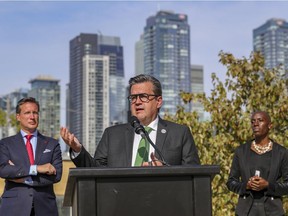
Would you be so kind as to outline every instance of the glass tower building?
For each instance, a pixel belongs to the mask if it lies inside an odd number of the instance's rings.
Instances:
[[[123,47],[121,46],[120,37],[115,37],[99,35],[98,37],[99,49],[99,54],[109,56],[109,78],[110,82],[109,86],[110,90],[110,107],[109,111],[110,119],[110,124],[116,124],[126,122],[127,117],[126,116],[125,101],[126,103],[125,92],[125,85],[124,70]]]
[[[161,110],[163,112],[168,112],[172,114],[175,114],[178,105],[182,105],[190,112],[190,104],[184,105],[179,95],[180,91],[184,91],[191,92],[190,63],[190,27],[188,23],[187,15],[183,14],[178,14],[168,11],[160,11],[154,16],[149,17],[146,21],[146,25],[144,28],[144,32],[143,37],[144,43],[143,47],[144,51],[144,73],[152,75],[159,79],[162,85],[164,103]]]
[[[265,60],[265,66],[271,69],[280,66],[280,75],[288,77],[287,73],[288,67],[288,24],[285,20],[281,19],[277,19],[273,18],[274,19],[269,19],[266,23],[257,28],[253,30],[253,47],[254,51],[258,51],[264,56]]]
[[[125,117],[123,114],[125,109],[125,94],[124,77],[123,48],[121,45],[119,37],[113,37],[96,34],[84,34],[82,33],[70,41],[70,78],[67,91],[67,125],[71,131],[82,142],[86,145],[88,151],[93,155],[96,147],[100,139],[105,128],[112,124],[124,121]]]
[[[28,96],[29,89],[24,88],[20,88],[10,93],[0,97],[0,109],[2,109],[5,113],[6,111],[6,120],[7,122],[5,126],[4,127],[0,127],[0,139],[4,138],[5,137],[15,135],[17,132],[15,126],[13,127],[10,121],[10,116],[15,116],[16,119],[16,107],[19,100],[23,98]]]
[[[53,78],[49,76],[39,76],[29,81],[31,84],[31,89],[28,93],[28,96],[34,97],[38,101],[40,106],[39,119],[39,125],[38,129],[44,135],[52,137],[56,139],[60,138],[59,137],[60,125],[60,89],[59,80]]]

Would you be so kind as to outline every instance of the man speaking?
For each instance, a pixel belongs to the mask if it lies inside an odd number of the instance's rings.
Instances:
[[[77,167],[96,167],[100,166],[109,167],[117,167],[146,166],[151,165],[155,166],[170,165],[199,165],[200,161],[193,137],[188,127],[161,119],[158,114],[163,102],[162,95],[162,90],[161,83],[153,76],[141,74],[129,80],[130,94],[128,97],[130,104],[132,116],[135,116],[133,121],[138,121],[143,126],[151,141],[150,143],[142,137],[140,132],[135,131],[135,122],[113,126],[106,128],[93,157],[86,151],[84,147],[74,135],[66,128],[62,127],[60,133],[65,143],[70,146],[70,151],[71,159]],[[153,142],[158,150],[153,149]]]

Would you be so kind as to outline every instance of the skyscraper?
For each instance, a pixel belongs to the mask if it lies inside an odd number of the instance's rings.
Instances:
[[[108,36],[98,35],[99,50],[99,54],[109,56],[109,80],[110,80],[109,84],[110,92],[109,90],[110,98],[110,106],[109,108],[110,124],[115,124],[122,123],[126,121],[125,98],[125,86],[124,69],[123,48],[121,45],[119,37],[114,37]]]
[[[17,102],[21,99],[28,96],[28,92],[29,90],[25,88],[20,88],[12,92],[1,97],[0,98],[0,108],[8,112],[8,115],[12,114],[16,114],[16,110]]]
[[[30,80],[29,83],[31,83],[31,89],[28,93],[28,96],[34,97],[38,100],[40,105],[39,124],[38,130],[46,136],[50,136],[55,138],[59,138],[60,124],[60,89],[59,80],[53,78],[49,76],[39,76]]]
[[[285,20],[281,19],[277,19],[273,18],[274,19],[269,19],[266,23],[257,28],[253,30],[253,47],[254,51],[258,51],[264,56],[265,60],[265,66],[271,69],[280,66],[280,75],[288,77],[287,73],[288,67],[288,24]]]
[[[159,79],[162,85],[164,102],[163,106],[161,110],[167,112],[174,114],[176,111],[178,105],[184,105],[179,95],[181,90],[189,92],[191,91],[190,76],[190,27],[188,23],[187,15],[183,14],[178,14],[168,11],[160,11],[154,16],[149,17],[146,21],[146,25],[144,28],[144,73],[152,75]],[[188,112],[191,109],[189,104],[185,106]]]
[[[82,33],[70,41],[70,79],[67,94],[68,98],[67,103],[67,124],[72,133],[74,133],[79,140],[85,144],[88,151],[93,154],[101,136],[105,128],[111,124],[124,121],[125,117],[125,97],[124,74],[123,51],[119,37],[106,36],[95,34],[84,34]]]
[[[103,132],[105,128],[109,126],[109,56],[93,55],[85,55],[83,58],[83,93],[82,97],[83,109],[82,117],[83,121],[83,136],[82,141],[85,146],[87,151],[93,155],[96,149],[96,145],[95,144],[99,142]]]
[[[82,143],[83,137],[83,93],[84,89],[83,84],[83,57],[86,55],[97,55],[97,35],[93,34],[81,34],[70,41],[70,69],[68,89],[67,102],[67,115],[66,117],[67,121],[67,125],[69,128],[76,136]]]
[[[191,65],[191,92],[196,94],[200,93],[204,93],[204,73],[203,66],[201,65]],[[198,113],[199,117],[199,118],[202,122],[204,119],[204,108],[202,103],[198,102],[192,102],[191,109],[191,111],[195,111]]]
[[[135,75],[144,74],[144,37],[143,33],[140,37],[139,42],[138,40],[135,44]]]
[[[21,99],[28,96],[28,91],[30,90],[23,88],[21,88],[1,97],[0,98],[0,107],[5,113],[6,111],[6,118],[7,124],[3,127],[0,128],[0,139],[2,139],[4,137],[10,136],[16,134],[17,132],[15,125],[14,128],[11,123],[11,118],[12,116],[16,118],[16,110],[17,102]]]

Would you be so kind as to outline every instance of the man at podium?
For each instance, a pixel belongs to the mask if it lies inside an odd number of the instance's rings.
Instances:
[[[100,141],[93,157],[87,152],[85,148],[73,134],[67,128],[62,127],[60,131],[61,136],[66,144],[70,147],[70,156],[72,160],[77,167],[120,167],[141,166],[184,165],[199,165],[200,163],[197,149],[195,145],[193,137],[188,127],[161,119],[158,114],[163,102],[161,83],[155,77],[148,75],[141,74],[133,77],[129,80],[130,95],[128,97],[130,104],[133,119],[131,123],[117,125],[106,128]]]

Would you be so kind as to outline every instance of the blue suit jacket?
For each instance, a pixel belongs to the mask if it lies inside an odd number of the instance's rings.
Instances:
[[[57,140],[44,136],[38,132],[37,140],[37,144],[35,156],[35,165],[42,165],[50,162],[56,169],[56,175],[37,174],[36,176],[32,176],[33,184],[29,185],[22,183],[16,183],[8,180],[11,179],[24,178],[29,176],[30,163],[27,151],[21,134],[20,132],[14,136],[5,138],[0,141],[0,177],[5,179],[5,188],[2,197],[2,201],[0,209],[0,215],[11,216],[30,216],[30,212],[33,202],[36,215],[47,216],[58,215],[58,212],[56,203],[56,199],[53,188],[53,184],[60,181],[62,174],[62,159],[60,146]],[[8,163],[9,160],[13,162],[14,166]]]
[[[105,130],[96,150],[94,158],[83,147],[80,153],[73,161],[77,167],[92,167],[96,166],[119,167],[131,167],[132,161],[132,155],[134,135],[135,135],[134,128],[129,124],[123,124],[110,127]],[[156,141],[156,145],[162,153],[167,163],[171,165],[199,165],[200,161],[193,137],[188,127],[184,125],[177,124],[172,122],[163,120],[159,118]],[[156,152],[156,157],[159,157]]]

